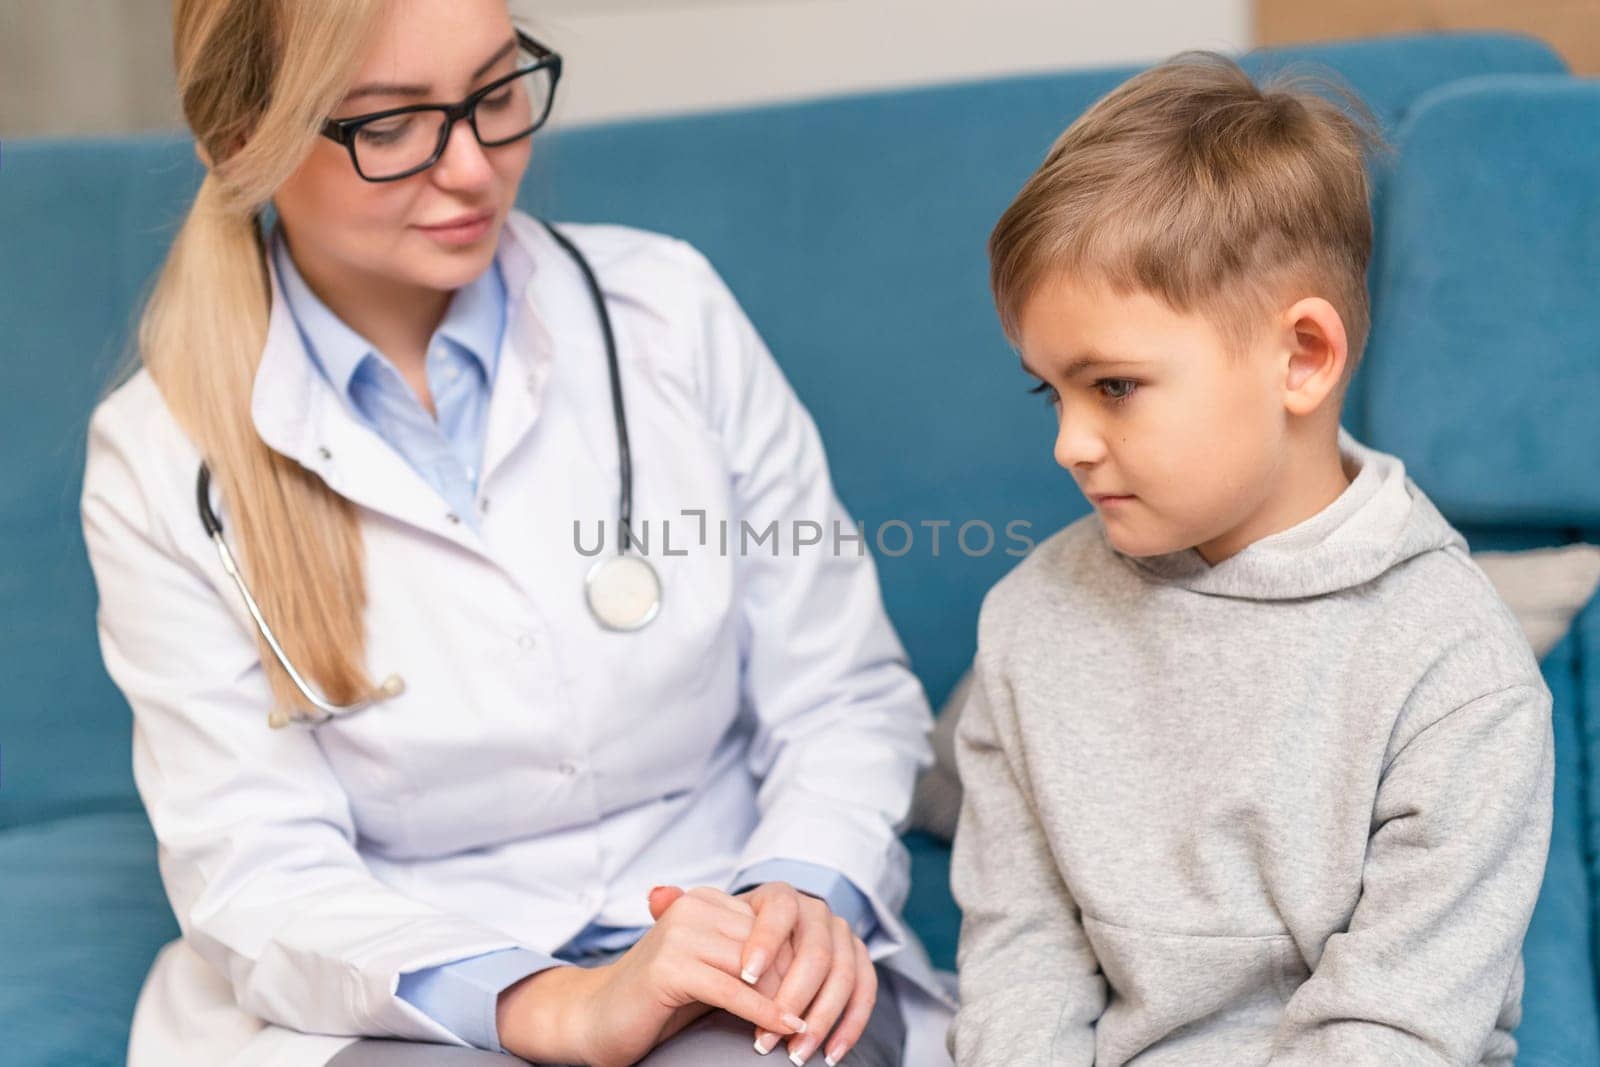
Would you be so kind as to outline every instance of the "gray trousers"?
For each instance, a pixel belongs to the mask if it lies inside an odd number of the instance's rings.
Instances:
[[[782,1041],[765,1057],[754,1050],[754,1025],[724,1010],[714,1008],[645,1055],[634,1067],[725,1067],[788,1064],[787,1041]],[[345,1047],[327,1062],[327,1067],[509,1067],[529,1062],[505,1053],[434,1043],[365,1038]],[[905,1045],[905,1024],[897,1005],[893,978],[881,964],[876,967],[879,981],[878,997],[864,1033],[838,1067],[899,1067]],[[593,966],[610,962],[625,952],[626,948],[577,958],[578,966]],[[808,1062],[807,1067],[824,1067],[826,1040]]]

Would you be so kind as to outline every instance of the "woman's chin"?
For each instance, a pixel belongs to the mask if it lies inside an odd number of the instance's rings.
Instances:
[[[451,292],[469,284],[483,275],[494,259],[494,247],[491,245],[479,253],[431,251],[425,250],[411,262],[407,275],[418,286],[442,292]]]

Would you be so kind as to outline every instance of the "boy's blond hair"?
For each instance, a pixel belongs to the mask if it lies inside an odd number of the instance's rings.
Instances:
[[[990,238],[991,284],[1005,334],[1016,344],[1021,309],[1040,282],[1061,272],[1107,283],[1120,293],[1149,292],[1180,312],[1202,312],[1214,323],[1235,355],[1244,349],[1276,302],[1315,294],[1329,300],[1343,319],[1349,346],[1345,383],[1359,360],[1369,323],[1366,271],[1372,244],[1367,155],[1383,147],[1374,119],[1354,94],[1325,79],[1279,76],[1258,87],[1235,62],[1214,52],[1185,52],[1134,77],[1098,101],[1065,131],[1001,217]],[[1315,90],[1321,87],[1342,98],[1348,110]]]

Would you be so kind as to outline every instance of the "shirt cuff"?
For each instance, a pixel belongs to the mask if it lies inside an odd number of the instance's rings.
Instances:
[[[496,1052],[505,1052],[498,1038],[497,1003],[499,993],[527,976],[552,967],[570,965],[552,956],[522,948],[508,948],[489,952],[401,975],[395,993],[472,1046]]]
[[[737,873],[731,883],[731,893],[738,893],[764,882],[780,881],[788,883],[798,890],[826,901],[833,913],[845,918],[857,936],[865,943],[880,925],[868,898],[848,877],[829,867],[805,861],[778,858],[762,861]]]

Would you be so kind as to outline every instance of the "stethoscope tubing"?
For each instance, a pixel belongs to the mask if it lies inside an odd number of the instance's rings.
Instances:
[[[541,219],[541,223],[559,245],[571,256],[583,275],[596,311],[605,345],[615,428],[617,433],[620,490],[619,553],[624,555],[628,550],[631,534],[632,474],[630,443],[623,398],[616,339],[604,296],[592,267],[575,245],[549,222]]]
[[[222,565],[241,596],[255,624],[275,658],[302,697],[318,713],[312,716],[275,710],[268,719],[274,729],[293,722],[313,727],[351,714],[404,691],[404,679],[394,674],[387,676],[375,694],[346,705],[333,704],[317,694],[291,662],[252,595],[238,565],[223,536],[223,525],[210,504],[210,471],[203,459],[199,466],[196,485],[198,511],[203,527],[215,547]],[[606,350],[612,407],[617,434],[620,488],[618,555],[626,555],[631,539],[632,471],[630,443],[622,392],[616,338],[603,293],[593,269],[576,245],[546,220],[537,220],[580,268],[596,311]],[[659,583],[657,579],[657,603],[635,625],[621,628],[635,629],[654,618],[659,604]]]

